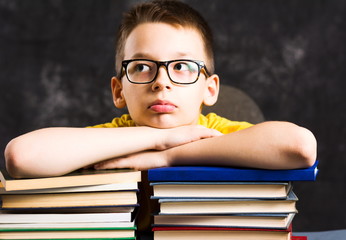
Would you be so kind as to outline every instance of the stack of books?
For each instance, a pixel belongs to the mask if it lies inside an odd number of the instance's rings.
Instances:
[[[107,170],[103,171],[87,170],[80,170],[64,176],[43,178],[14,179],[9,176],[6,170],[2,169],[0,176],[1,181],[0,190],[1,201],[0,222],[0,239],[136,239],[136,227],[135,220],[138,207],[138,185],[141,180],[141,172],[129,170]]]
[[[153,194],[151,198],[158,202],[159,207],[158,212],[154,214],[153,230],[155,240],[187,239],[191,240],[198,239],[254,239],[258,240],[263,239],[268,240],[273,239],[278,240],[283,239],[287,240],[298,239],[292,236],[292,221],[297,212],[296,203],[298,199],[292,189],[292,181],[315,181],[317,173],[317,161],[314,166],[306,169],[286,170],[268,170],[222,167],[204,167],[200,166],[182,167],[171,167],[152,169],[148,171],[148,179],[153,189]]]

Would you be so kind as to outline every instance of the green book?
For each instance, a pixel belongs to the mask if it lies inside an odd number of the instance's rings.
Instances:
[[[108,228],[75,228],[77,229],[71,228],[64,229],[54,228],[50,229],[46,228],[38,229],[9,229],[0,231],[0,239],[135,239],[135,227],[124,228],[110,227]]]

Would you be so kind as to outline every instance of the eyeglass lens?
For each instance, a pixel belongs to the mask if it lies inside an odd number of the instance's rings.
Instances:
[[[187,83],[191,83],[196,81],[198,77],[199,73],[199,65],[192,61],[186,61],[177,61],[169,62],[167,69],[169,77],[173,82],[186,84]],[[140,83],[144,83],[151,82],[156,77],[158,70],[158,66],[156,62],[141,60],[131,61],[127,66],[127,76],[131,82]]]

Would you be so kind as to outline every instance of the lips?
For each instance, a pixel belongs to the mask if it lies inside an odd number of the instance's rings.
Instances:
[[[176,108],[176,106],[172,103],[168,101],[159,100],[154,102],[149,106],[149,109],[155,112],[160,113],[169,113],[173,112]]]

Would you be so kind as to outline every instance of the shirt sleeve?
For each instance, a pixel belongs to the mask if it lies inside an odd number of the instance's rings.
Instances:
[[[218,130],[219,131],[224,134],[226,134],[234,132],[251,127],[253,124],[243,121],[232,121],[228,119],[219,116],[214,113],[209,113],[209,114],[205,116],[201,115],[200,119],[199,124],[209,128]]]
[[[131,118],[129,114],[125,114],[120,117],[118,117],[114,118],[111,122],[100,124],[92,126],[87,126],[90,128],[109,128],[126,127],[131,127],[135,126],[134,122]]]

